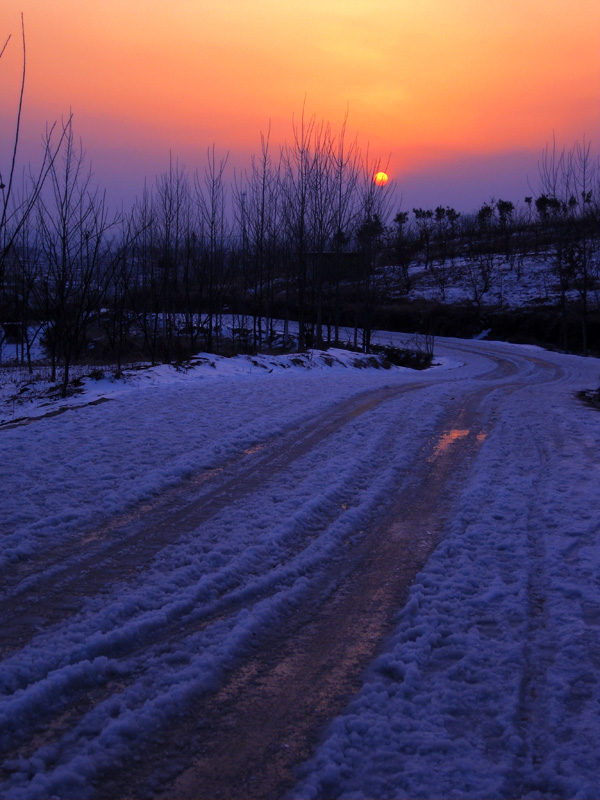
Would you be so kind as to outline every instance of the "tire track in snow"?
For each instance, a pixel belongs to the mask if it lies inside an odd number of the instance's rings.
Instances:
[[[546,673],[554,658],[555,646],[540,648],[539,640],[546,642],[553,638],[549,632],[551,627],[546,606],[548,588],[547,561],[543,536],[539,527],[539,510],[533,498],[528,508],[527,531],[528,561],[526,590],[528,612],[523,650],[524,665],[520,683],[516,718],[522,744],[514,759],[513,765],[502,790],[502,796],[525,796],[535,791],[546,792],[548,787],[543,781],[536,785],[529,779],[525,779],[524,775],[538,772],[545,759],[543,740],[549,722],[544,712],[544,695],[548,690],[546,683]],[[543,485],[544,465],[548,463],[548,455],[545,447],[531,435],[528,445],[536,454],[537,468],[532,488],[534,497],[538,496]]]
[[[133,796],[197,798],[244,796],[271,798],[281,796],[294,785],[294,767],[308,757],[322,726],[343,707],[357,687],[362,668],[373,659],[383,638],[390,632],[395,615],[405,600],[412,581],[437,546],[453,504],[454,490],[472,468],[485,431],[480,405],[498,387],[486,387],[474,393],[460,410],[452,409],[436,435],[423,447],[411,480],[355,554],[352,570],[332,597],[295,615],[262,646],[260,653],[244,662],[215,694],[199,697],[162,736],[158,746],[148,743],[142,765],[129,765],[121,774],[103,783],[103,790],[116,797],[125,792]],[[452,431],[464,431],[470,426],[466,435],[447,438]],[[506,391],[513,392],[518,385],[510,384]]]
[[[287,466],[313,450],[316,445],[349,422],[357,419],[360,415],[381,405],[392,397],[417,389],[417,385],[375,392],[344,405],[343,411],[336,407],[334,414],[310,426],[310,430],[303,429],[297,438],[295,448],[280,448],[279,458],[269,460],[268,469],[263,469],[260,475],[261,480],[251,486],[237,487],[237,497],[232,498],[228,493],[226,505],[238,500],[281,473],[283,463]],[[43,693],[39,696],[39,707],[36,713],[36,733],[27,748],[19,748],[20,755],[25,757],[42,747],[72,726],[75,720],[118,690],[123,679],[118,675],[107,683],[104,689],[94,689],[95,679],[85,680],[75,674],[72,679],[78,684],[74,689],[64,686],[66,698],[72,705],[76,700],[76,709],[70,708],[63,712],[54,705],[50,710],[56,721],[48,723]],[[223,596],[213,607],[191,616],[191,624],[182,624],[182,620],[174,614],[166,626],[157,631],[150,626],[145,635],[136,634],[135,640],[122,642],[118,646],[119,652],[124,655],[134,650],[141,658],[149,645],[155,646],[166,640],[172,644],[211,623],[222,618],[223,614],[238,610],[255,590],[253,586],[242,587],[237,597]],[[345,510],[345,506],[332,504],[328,514],[321,509],[322,524],[332,521]],[[13,734],[14,746],[23,742],[27,734],[27,726],[23,725]],[[267,577],[267,582],[275,585],[279,579],[274,569]],[[141,676],[140,671],[128,669],[127,680]],[[116,645],[109,640],[105,643],[108,654]],[[87,695],[87,701],[77,701],[77,696]],[[269,586],[263,585],[260,592],[269,592]],[[187,609],[177,609],[182,612],[189,611],[193,606],[192,602]],[[258,469],[255,465],[251,471],[253,477]],[[102,574],[102,580],[106,581],[106,570]],[[189,506],[185,510],[190,517]],[[89,590],[89,581],[84,588]],[[95,656],[102,655],[102,649]]]
[[[131,579],[142,572],[162,549],[175,542],[186,532],[214,516],[231,503],[253,492],[319,443],[353,420],[393,397],[420,389],[424,384],[417,383],[360,394],[334,407],[330,413],[274,439],[228,463],[196,475],[174,490],[169,490],[150,506],[145,505],[91,533],[87,533],[78,541],[69,541],[52,553],[28,561],[22,569],[16,568],[13,580],[8,576],[1,599],[0,626],[0,655],[21,647],[35,634],[78,610],[85,599],[104,590],[106,586]],[[190,502],[189,495],[199,484],[203,492]]]
[[[157,628],[155,616],[149,610],[147,623],[125,617],[93,646],[85,648],[88,659],[109,656],[116,650],[121,660],[133,653],[136,657],[135,665],[128,668],[128,683],[142,678],[145,672],[144,657],[150,647],[154,650],[167,642],[172,646],[218,622],[233,616],[247,605],[274,594],[295,579],[294,563],[298,561],[297,572],[303,575],[319,569],[323,552],[316,551],[311,568],[307,552],[319,534],[314,528],[314,518],[318,515],[319,531],[332,525],[349,509],[349,505],[342,501],[357,491],[360,474],[351,475],[341,474],[325,492],[296,514],[289,526],[286,559],[284,563],[253,575],[252,557],[241,556],[233,566],[227,565],[198,584],[187,596],[179,586],[177,596],[161,605],[161,626]],[[102,689],[97,689],[78,677],[66,675],[65,680],[79,680],[76,687],[66,683],[63,688],[71,703],[85,693],[88,701],[78,703],[76,716],[68,712],[60,721],[51,723],[51,734],[53,738],[70,727],[76,717],[82,716],[118,689],[123,679],[117,675],[114,679],[109,676]],[[37,702],[35,724],[37,729],[56,713],[56,707],[46,710],[44,694],[40,692]],[[369,449],[377,452],[380,459],[393,445],[393,440],[369,443]],[[26,751],[21,748],[21,756],[30,755],[45,742],[43,732],[31,740]],[[43,663],[48,643],[39,639],[38,651],[31,651],[30,659]],[[26,741],[29,732],[23,723],[12,734],[13,745]],[[80,646],[75,637],[70,658],[75,658]],[[218,586],[217,597],[207,589],[207,584],[214,583]],[[43,669],[51,668],[46,657],[44,668],[40,667],[39,679],[43,678]],[[131,617],[137,609],[135,602],[130,600]],[[373,455],[362,455],[372,462]],[[135,598],[135,590],[131,589],[129,595]],[[45,637],[51,641],[52,630]],[[348,483],[348,477],[352,477],[353,483]],[[243,561],[249,561],[246,570]],[[28,706],[29,715],[34,710]]]

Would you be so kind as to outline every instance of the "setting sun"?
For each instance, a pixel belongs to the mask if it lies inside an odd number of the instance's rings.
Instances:
[[[376,185],[381,186],[385,186],[389,179],[388,175],[382,171],[378,171],[374,176],[374,181]]]

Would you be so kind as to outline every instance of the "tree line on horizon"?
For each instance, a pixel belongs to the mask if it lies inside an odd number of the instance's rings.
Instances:
[[[382,309],[393,298],[410,298],[416,267],[433,277],[442,297],[459,264],[472,303],[481,307],[500,259],[520,277],[528,256],[544,253],[560,292],[558,313],[566,326],[570,291],[576,288],[581,329],[580,352],[588,353],[588,320],[591,304],[598,307],[600,219],[599,173],[588,143],[576,143],[569,151],[546,148],[542,156],[538,191],[518,205],[503,199],[487,201],[474,214],[461,214],[449,206],[407,211],[396,208],[393,187],[377,185],[373,179],[381,165],[346,137],[345,125],[335,135],[328,124],[301,115],[292,125],[292,140],[273,154],[268,135],[261,137],[261,147],[248,169],[228,184],[225,179],[226,157],[218,158],[214,146],[208,150],[204,168],[190,171],[173,160],[126,212],[111,212],[104,191],[95,184],[82,144],[75,137],[72,118],[46,132],[41,168],[17,177],[18,124],[8,170],[0,178],[0,340],[19,344],[21,362],[30,365],[33,340],[41,337],[55,377],[60,366],[65,392],[72,363],[92,357],[121,366],[124,359],[143,358],[155,362],[180,360],[200,349],[212,352],[252,352],[275,346],[274,320],[284,321],[284,341],[290,320],[297,322],[296,347],[338,343],[342,326],[354,330],[352,344],[368,353],[373,331],[382,325]],[[225,340],[223,318],[231,320],[231,335]]]

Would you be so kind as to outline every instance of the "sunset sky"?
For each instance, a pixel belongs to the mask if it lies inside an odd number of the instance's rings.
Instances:
[[[537,180],[537,164],[544,145],[554,137],[561,147],[585,136],[598,154],[600,135],[600,2],[594,0],[289,0],[48,0],[2,0],[0,39],[13,35],[0,64],[0,128],[3,170],[17,107],[20,69],[20,11],[24,13],[27,45],[27,77],[21,159],[36,161],[44,126],[73,110],[75,128],[92,162],[96,178],[112,197],[130,201],[148,180],[168,167],[169,151],[189,168],[203,167],[207,148],[214,144],[218,155],[229,154],[228,171],[243,170],[260,147],[260,133],[270,128],[274,147],[290,139],[292,118],[305,109],[338,130],[348,110],[348,129],[370,153],[386,162],[404,206],[449,204],[468,212],[495,195],[519,202]]]

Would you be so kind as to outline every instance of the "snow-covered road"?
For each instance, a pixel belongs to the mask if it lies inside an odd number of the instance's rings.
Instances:
[[[200,370],[172,381],[146,380],[125,391],[105,391],[109,401],[0,431],[3,458],[0,569],[0,795],[4,797],[280,796],[285,790],[298,797],[596,797],[600,778],[600,691],[597,678],[600,661],[600,414],[575,400],[575,390],[597,386],[600,362],[498,343],[437,340],[441,365],[424,373],[334,367],[208,376]]]

